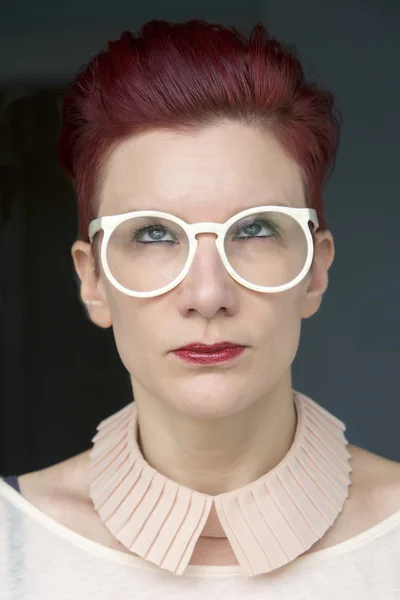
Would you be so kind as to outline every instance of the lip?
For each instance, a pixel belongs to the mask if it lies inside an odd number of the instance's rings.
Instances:
[[[219,344],[210,345],[198,344],[192,344],[174,351],[173,353],[182,360],[190,364],[206,365],[229,361],[242,354],[246,347],[240,345],[229,343],[221,343]]]
[[[230,348],[234,348],[243,347],[243,346],[234,342],[225,342],[221,342],[209,345],[196,342],[179,348],[174,351],[184,351],[204,353],[213,353],[225,350]]]

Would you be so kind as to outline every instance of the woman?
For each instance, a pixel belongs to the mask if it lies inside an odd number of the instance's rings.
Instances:
[[[135,402],[100,424],[91,449],[58,465],[0,483],[0,576],[7,598],[188,598],[393,599],[400,593],[399,555],[400,531],[400,465],[347,443],[344,424],[315,401],[292,389],[291,365],[298,349],[301,321],[317,313],[328,284],[328,272],[334,257],[334,242],[323,218],[322,187],[335,159],[340,129],[331,94],[306,82],[298,59],[257,25],[247,40],[234,30],[199,22],[179,25],[151,21],[136,38],[127,32],[93,60],[73,82],[65,99],[59,151],[60,161],[74,182],[79,205],[80,235],[71,252],[81,283],[80,294],[95,325],[113,329],[120,358],[130,375]]]

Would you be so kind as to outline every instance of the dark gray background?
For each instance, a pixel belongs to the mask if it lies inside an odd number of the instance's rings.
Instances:
[[[294,367],[294,385],[345,420],[351,442],[400,461],[398,431],[400,411],[397,377],[400,366],[399,322],[400,276],[399,120],[400,90],[400,2],[385,0],[339,0],[328,2],[315,0],[231,1],[228,10],[223,2],[146,2],[146,10],[127,1],[71,0],[67,3],[43,2],[39,3],[17,2],[2,8],[0,28],[0,87],[19,93],[27,86],[34,87],[64,84],[84,62],[124,29],[134,29],[150,18],[181,20],[197,17],[247,27],[258,20],[264,21],[273,35],[296,46],[310,76],[321,80],[336,94],[343,116],[342,140],[335,172],[325,191],[326,218],[336,240],[336,259],[331,272],[330,286],[319,315],[304,323],[301,345]],[[75,321],[58,310],[53,288],[39,270],[46,258],[46,243],[53,238],[42,223],[53,226],[58,213],[50,220],[51,205],[43,202],[28,213],[35,222],[29,237],[29,256],[38,271],[36,282],[43,292],[42,302],[37,301],[33,310],[36,327],[29,326],[29,353],[38,353],[44,358],[34,366],[35,396],[30,402],[25,422],[35,423],[35,431],[41,430],[41,450],[30,467],[53,462],[87,446],[93,432],[81,425],[79,443],[68,442],[80,427],[72,400],[79,394],[88,398],[86,408],[93,415],[93,425],[101,415],[94,399],[102,396],[100,388],[117,392],[116,373],[124,377],[123,371],[108,361],[112,341],[84,320],[80,309],[79,332],[84,331],[92,358],[97,347],[99,363],[93,363],[85,381],[79,369],[85,358],[85,349],[65,350],[65,327],[73,330]],[[75,215],[70,211],[66,217],[65,234],[60,247],[61,280],[65,282],[65,310],[75,315],[77,302],[69,256],[69,247],[75,233]],[[57,413],[54,406],[58,399],[57,380],[71,400],[70,414]],[[8,454],[25,440],[22,425],[15,424],[11,434],[8,425]],[[14,405],[11,410],[9,390],[3,418],[17,413]],[[110,412],[106,393],[101,397],[104,415]],[[8,461],[2,471],[17,468],[17,462]],[[29,375],[24,388],[27,397],[31,391]],[[39,437],[31,434],[31,446],[38,441]],[[53,376],[49,388],[49,369]],[[122,395],[127,394],[126,379]],[[47,175],[43,169],[40,181]],[[25,417],[19,413],[20,424]]]

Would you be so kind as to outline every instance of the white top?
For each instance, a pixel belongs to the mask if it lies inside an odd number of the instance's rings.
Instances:
[[[332,547],[299,557],[281,568],[260,576],[244,576],[239,566],[219,567],[198,567],[189,565],[184,574],[180,576],[162,569],[140,558],[109,548],[85,538],[58,523],[35,507],[4,482],[0,480],[0,600],[110,600],[134,599],[147,600],[218,600],[322,600],[398,600],[400,596],[400,511],[359,535]]]

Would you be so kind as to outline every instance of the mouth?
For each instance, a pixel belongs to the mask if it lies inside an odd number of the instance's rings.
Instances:
[[[245,346],[232,342],[224,342],[210,345],[196,343],[185,346],[173,351],[174,355],[188,363],[193,364],[209,364],[223,362],[234,359],[243,353],[245,349]]]

